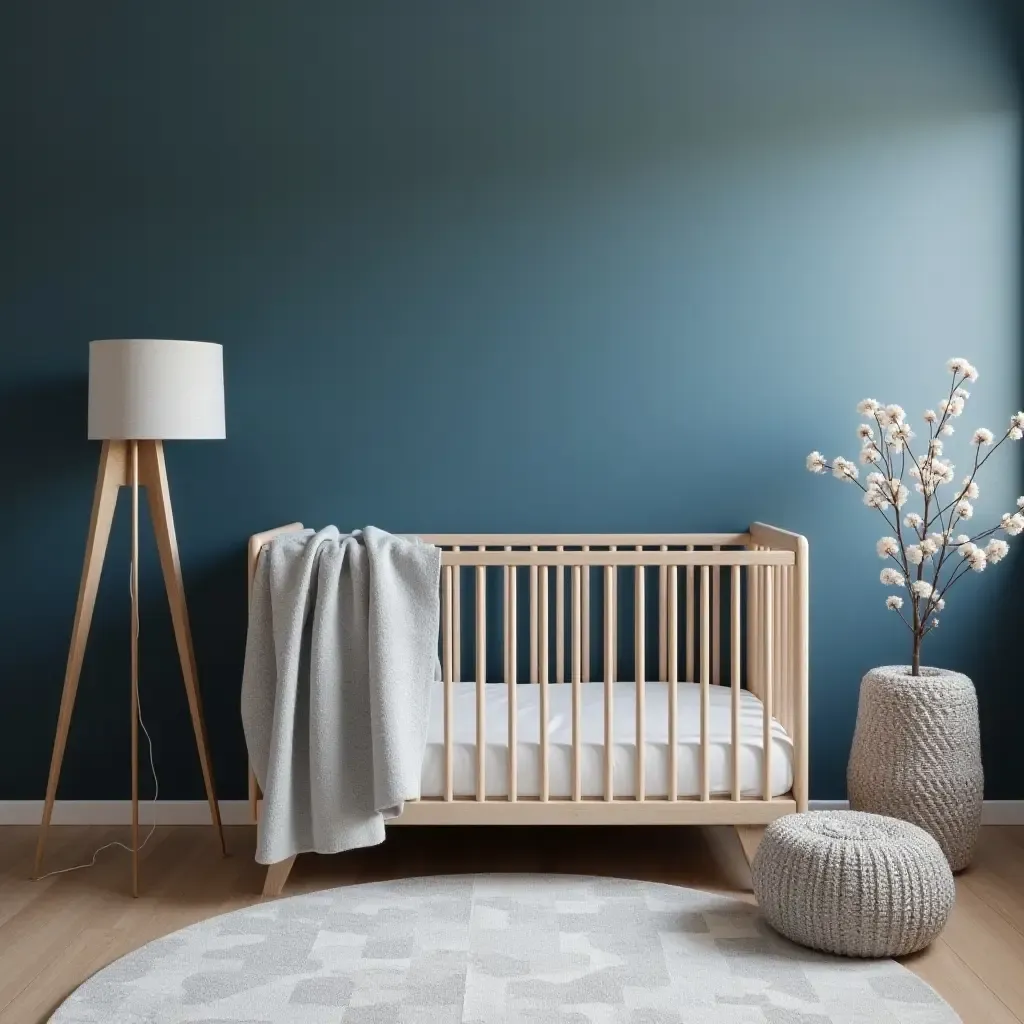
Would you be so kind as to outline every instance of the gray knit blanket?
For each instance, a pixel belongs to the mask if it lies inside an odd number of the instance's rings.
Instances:
[[[404,801],[418,797],[426,739],[431,683],[437,676],[439,548],[397,537],[371,527],[344,536],[333,525],[317,532],[306,530],[274,538],[259,558],[252,587],[241,699],[242,720],[250,759],[264,796],[255,859],[268,865],[302,852],[332,853],[383,842],[385,820],[401,813]]]

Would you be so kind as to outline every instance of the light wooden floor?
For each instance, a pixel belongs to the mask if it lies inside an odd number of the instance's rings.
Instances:
[[[81,981],[112,960],[150,940],[198,920],[258,901],[264,873],[253,861],[254,831],[249,828],[227,828],[231,857],[222,859],[210,828],[168,827],[159,829],[142,855],[142,896],[136,901],[129,896],[129,857],[121,850],[106,850],[95,868],[34,882],[29,880],[35,828],[0,827],[0,1019],[6,1024],[43,1021]],[[437,873],[492,871],[575,872],[647,879],[735,893],[749,900],[749,875],[734,833],[727,828],[395,829],[384,846],[330,858],[302,857],[293,871],[286,894],[363,881]],[[1024,1021],[1024,828],[986,827],[975,864],[958,878],[957,908],[943,936],[930,949],[907,960],[906,965],[940,991],[968,1024],[1019,1024]],[[47,869],[86,861],[99,843],[125,837],[126,829],[56,827],[51,830]]]

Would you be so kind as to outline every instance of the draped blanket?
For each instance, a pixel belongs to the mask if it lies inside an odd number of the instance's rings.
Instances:
[[[438,653],[440,549],[420,542],[396,537],[372,527],[345,536],[332,526],[319,531],[305,530],[275,538],[259,557],[252,588],[241,700],[242,718],[250,759],[264,796],[256,860],[268,865],[302,852],[332,853],[383,842],[385,820],[401,813],[404,801],[418,797],[429,715],[430,685],[439,675]]]

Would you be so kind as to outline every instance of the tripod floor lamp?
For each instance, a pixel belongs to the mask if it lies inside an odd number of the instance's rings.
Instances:
[[[215,789],[186,603],[162,442],[171,439],[221,439],[225,437],[222,348],[218,344],[192,341],[135,339],[94,341],[90,344],[88,438],[103,441],[85,554],[35,860],[35,875],[39,876],[96,597],[115,508],[121,487],[131,488],[131,706],[132,892],[138,896],[139,807],[138,792],[138,587],[139,489],[145,488],[167,595],[194,733],[213,824],[218,831],[222,851],[226,851]]]

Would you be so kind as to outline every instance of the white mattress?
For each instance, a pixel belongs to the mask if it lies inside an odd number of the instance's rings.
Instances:
[[[645,786],[647,799],[665,798],[668,794],[668,683],[647,681],[645,692]],[[548,684],[549,795],[553,798],[571,798],[572,741],[571,684]],[[581,768],[583,797],[603,797],[604,745],[604,683],[582,684],[581,722],[582,730]],[[517,784],[519,797],[540,796],[539,685],[521,684],[517,686]],[[475,795],[476,733],[476,685],[470,681],[454,684],[453,768],[455,796]],[[700,797],[700,685],[678,682],[678,796]],[[635,683],[614,683],[614,796],[620,798],[634,797],[636,772]],[[486,685],[486,792],[489,797],[507,796],[508,737],[507,732],[508,697],[506,684]],[[763,710],[760,700],[747,691],[740,691],[740,767],[742,796],[753,799],[762,796]],[[712,795],[730,795],[732,782],[730,688],[713,685],[710,689],[710,787]],[[432,690],[429,730],[421,782],[423,798],[444,796],[444,717],[442,684]],[[771,793],[778,797],[790,791],[793,781],[793,743],[781,723],[772,719]]]

